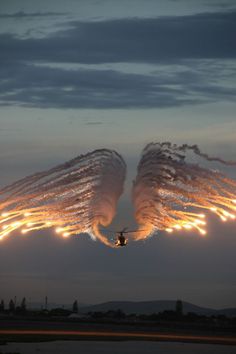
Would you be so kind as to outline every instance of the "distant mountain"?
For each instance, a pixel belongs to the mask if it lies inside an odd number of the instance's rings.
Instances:
[[[150,314],[155,313],[162,312],[166,310],[175,310],[176,300],[159,300],[157,301],[143,301],[139,302],[131,301],[112,301],[94,305],[90,305],[81,303],[78,304],[79,310],[80,313],[97,312],[105,312],[111,310],[122,310],[124,313],[129,314],[135,313],[136,314]],[[201,315],[225,315],[229,317],[236,317],[236,308],[228,308],[216,310],[216,309],[202,307],[183,301],[183,309],[184,313],[192,312]],[[66,304],[52,303],[48,302],[48,309],[59,308],[71,309],[73,304]],[[44,309],[44,304],[39,302],[30,302],[27,307],[30,309]]]
[[[124,313],[129,314],[135,313],[136,314],[149,314],[162,312],[166,310],[175,310],[176,301],[168,300],[160,300],[158,301],[144,301],[140,302],[126,301],[117,301],[107,302],[95,305],[86,306],[80,309],[82,313],[95,312],[105,312],[111,310],[116,310],[121,309]],[[218,310],[209,308],[202,307],[183,301],[183,311],[186,315],[189,311],[201,315],[221,315],[219,314],[225,315],[229,317],[236,317],[236,308],[230,308],[222,309]]]

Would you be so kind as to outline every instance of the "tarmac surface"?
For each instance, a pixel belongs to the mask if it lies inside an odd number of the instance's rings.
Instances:
[[[147,332],[109,331],[88,330],[84,331],[80,330],[56,330],[48,329],[44,330],[40,329],[0,329],[0,341],[5,341],[9,342],[14,341],[32,341],[63,340],[108,340],[116,340],[120,341],[125,340],[135,340],[158,341],[181,342],[194,343],[223,344],[236,345],[236,337],[232,336],[217,336],[201,335],[181,334],[150,332],[152,333]]]

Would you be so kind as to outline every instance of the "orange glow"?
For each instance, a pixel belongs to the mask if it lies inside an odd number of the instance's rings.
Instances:
[[[178,146],[169,142],[162,143],[151,143],[146,146],[143,152],[138,168],[138,174],[134,182],[133,193],[133,199],[135,207],[135,215],[138,222],[141,226],[151,225],[154,229],[163,230],[170,232],[183,229],[197,231],[202,235],[206,234],[205,226],[207,225],[205,211],[212,211],[224,222],[230,219],[236,219],[235,213],[236,195],[236,181],[227,177],[221,172],[205,168],[187,161],[188,154],[192,153],[210,162],[215,161],[225,165],[236,166],[236,162],[232,161],[226,161],[217,157],[211,157],[206,154],[201,152],[197,145],[189,145],[185,144]]]
[[[0,189],[0,240],[18,230],[23,234],[33,231],[51,228],[62,237],[67,237],[84,233],[88,233],[92,239],[96,239],[113,248],[114,243],[100,231],[101,226],[106,227],[111,223],[115,215],[118,200],[123,191],[126,169],[125,162],[119,154],[112,150],[100,149],[87,154],[79,156],[54,168],[28,176],[10,185]],[[225,165],[236,166],[236,162],[223,160],[217,157],[211,157],[201,152],[197,145],[189,145],[185,144],[178,146],[169,142],[148,144],[144,150],[137,171],[137,175],[133,185],[132,196],[135,212],[135,219],[138,225],[138,230],[127,236],[136,240],[143,240],[159,231],[170,233],[183,230],[197,232],[201,235],[206,235],[207,221],[206,215],[211,211],[224,222],[236,219],[236,181],[228,177],[218,170],[202,167],[197,163],[188,162],[189,154],[193,154],[210,162],[214,161]]]

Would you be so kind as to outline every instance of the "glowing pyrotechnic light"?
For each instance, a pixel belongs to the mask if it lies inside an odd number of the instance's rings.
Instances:
[[[64,229],[59,227],[55,229],[55,232],[59,234],[59,233],[63,232]]]
[[[232,161],[227,162],[217,157],[211,157],[206,154],[202,153],[196,145],[191,146],[186,144],[178,146],[169,142],[164,143],[152,143],[147,145],[143,151],[141,159],[138,166],[138,171],[136,179],[133,184],[133,198],[135,209],[135,216],[140,228],[149,224],[154,229],[165,230],[170,229],[179,230],[175,225],[180,225],[185,229],[189,230],[194,229],[203,235],[207,232],[200,226],[206,225],[205,218],[205,214],[200,212],[206,210],[212,210],[217,216],[226,221],[226,217],[234,219],[236,199],[236,181],[226,177],[220,172],[202,167],[196,164],[187,161],[190,152],[209,161],[216,161],[222,164],[236,166],[236,162]],[[136,239],[142,239],[142,233],[136,234]]]
[[[22,229],[21,232],[23,234],[27,233],[28,232],[30,231],[27,229]]]
[[[175,227],[174,228],[178,230],[181,230],[183,228],[179,225],[177,224],[173,226]]]
[[[174,230],[170,228],[166,228],[165,231],[169,233],[172,233],[173,231]]]
[[[10,225],[15,228],[21,225],[21,222],[17,221],[19,222],[15,222]]]
[[[202,225],[206,225],[206,222],[198,219],[197,218],[194,222],[194,224],[199,225],[199,224]]]
[[[186,224],[182,226],[185,227],[183,228],[190,230],[193,228],[192,225],[188,224]]]
[[[1,233],[0,238],[3,239],[4,237],[9,235],[9,232],[3,232],[5,233]]]
[[[107,226],[111,223],[116,211],[117,202],[123,190],[126,168],[125,163],[121,156],[114,151],[102,149],[78,157],[65,163],[50,169],[24,178],[10,185],[0,189],[0,238],[10,234],[18,229],[22,229],[21,233],[53,227],[57,233],[64,237],[89,232],[91,237],[99,240],[109,246],[113,245],[107,237],[100,232],[100,226]],[[183,229],[197,231],[204,235],[206,231],[202,227],[206,224],[204,211],[212,211],[223,221],[230,219],[235,219],[236,201],[236,182],[216,170],[208,169],[187,161],[189,151],[210,162],[215,161],[227,165],[236,166],[236,162],[227,162],[219,158],[213,158],[201,152],[195,144],[191,146],[186,144],[179,146],[166,142],[147,145],[144,150],[138,168],[137,176],[133,184],[132,196],[135,209],[135,217],[139,227],[138,231],[129,236],[135,240],[144,239],[160,230],[170,232]]]
[[[235,219],[235,215],[224,210],[221,212],[223,213],[225,217],[230,217],[231,219]]]
[[[231,214],[227,212],[228,211],[222,210],[222,212],[225,216],[229,216]]]
[[[115,214],[117,201],[122,193],[126,170],[126,166],[124,161],[120,155],[114,151],[105,149],[101,149],[84,155],[79,156],[65,163],[55,167],[47,171],[40,172],[22,179],[0,190],[0,224],[7,222],[8,226],[0,229],[0,237],[5,236],[4,232],[9,230],[9,234],[21,227],[26,226],[21,231],[23,234],[33,230],[38,230],[51,227],[55,227],[56,232],[65,237],[72,235],[79,234],[91,229],[91,235],[108,245],[113,246],[110,240],[100,232],[99,225],[106,226],[110,224]]]
[[[25,225],[28,227],[30,227],[34,225],[34,223],[30,222]]]
[[[9,234],[7,233],[3,234],[0,236],[0,241],[3,241],[5,236],[7,236]]]
[[[217,209],[216,207],[211,207],[210,210],[214,212],[218,210]]]

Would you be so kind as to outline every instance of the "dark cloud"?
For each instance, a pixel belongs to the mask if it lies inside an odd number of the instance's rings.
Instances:
[[[236,28],[236,11],[228,12],[206,13],[188,16],[163,17],[152,19],[145,19],[135,18],[111,20],[94,22],[69,22],[70,28],[62,30],[43,38],[34,38],[22,39],[9,34],[0,35],[1,59],[35,60],[48,62],[93,63],[124,62],[137,62],[154,63],[162,61],[172,62],[178,59],[223,58],[236,58],[235,38]]]
[[[236,5],[234,0],[220,0],[216,1],[214,0],[207,0],[209,1],[202,0],[203,5],[207,5],[212,7],[216,7],[222,9],[227,9],[235,7],[235,5]]]
[[[191,4],[196,5],[200,5],[212,7],[220,9],[227,9],[231,8],[235,6],[235,0],[185,0],[187,1],[181,0],[169,0],[167,1],[175,3],[179,2],[185,3],[186,5],[190,3]]]
[[[40,17],[57,16],[64,16],[65,14],[66,13],[54,12],[37,12],[27,13],[23,11],[17,11],[19,12],[11,13],[4,13],[0,14],[0,18],[5,19],[15,19]]]
[[[179,105],[192,99],[190,98],[180,98],[184,93],[182,89],[168,88],[163,86],[168,82],[162,79],[158,82],[155,77],[135,74],[126,74],[111,70],[66,70],[47,67],[20,64],[17,68],[14,64],[6,69],[2,67],[0,74],[2,79],[0,89],[0,98],[3,104],[14,104],[35,107],[86,108],[109,108],[132,107],[161,107]]]
[[[49,107],[64,108],[98,108],[169,107],[220,100],[233,100],[235,93],[235,85],[227,86],[224,80],[230,80],[234,69],[233,65],[228,65],[226,71],[223,61],[227,59],[235,59],[236,53],[235,39],[236,27],[236,11],[230,12],[207,13],[188,16],[166,17],[151,19],[134,18],[94,22],[67,22],[67,28],[41,38],[20,38],[8,33],[0,35],[1,58],[0,63],[0,105],[18,105],[45,108]],[[113,70],[92,70],[86,69],[66,70],[64,66],[54,67],[55,63],[64,64],[76,63],[95,64],[113,62],[155,63],[158,71],[148,74],[135,74],[121,72]],[[170,69],[160,70],[162,62],[169,65]],[[179,71],[174,64],[181,64],[183,70]],[[23,16],[23,12],[18,15]]]
[[[82,69],[72,70],[20,63],[13,63],[0,67],[0,105],[18,105],[31,107],[50,108],[131,108],[137,107],[142,108],[151,107],[157,107],[161,108],[213,101],[221,99],[226,100],[234,100],[236,89],[231,87],[217,84],[217,73],[219,66],[215,70],[213,65],[212,70],[208,69],[208,76],[202,67],[197,70],[196,64],[179,72],[163,72],[150,75],[124,73],[113,70],[96,70]]]

